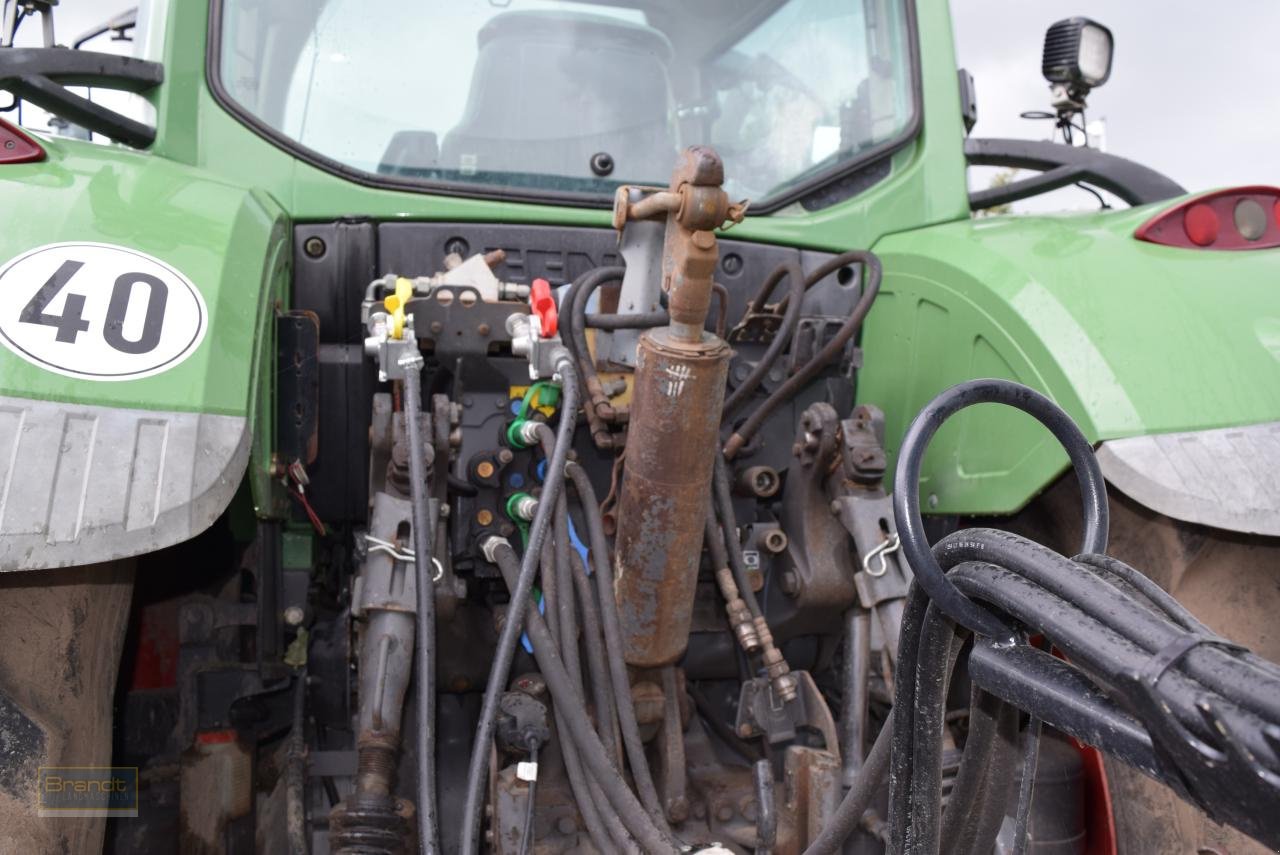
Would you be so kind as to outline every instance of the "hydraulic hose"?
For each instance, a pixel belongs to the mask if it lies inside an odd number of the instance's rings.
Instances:
[[[613,571],[596,494],[585,471],[575,463],[569,463],[567,473],[577,493],[588,532],[589,557],[594,568],[607,654],[621,734],[628,761],[641,800],[653,821],[665,833],[670,833],[653,780],[635,714],[627,668],[623,655],[622,635],[614,590]]]
[[[562,735],[579,742],[581,759],[616,811],[622,823],[646,852],[659,853],[679,849],[679,844],[656,825],[634,794],[628,789],[620,771],[609,762],[604,747],[586,715],[584,699],[575,692],[572,682],[556,650],[542,615],[526,602],[525,625],[534,649],[534,655],[557,709],[563,714],[568,728]],[[522,567],[509,543],[498,541],[490,547],[504,578],[514,590]],[[513,615],[508,621],[517,620]]]
[[[728,419],[749,397],[764,379],[776,361],[789,345],[799,324],[806,283],[802,269],[797,261],[786,261],[770,273],[762,285],[760,290],[747,307],[746,313],[750,314],[761,310],[777,285],[785,276],[790,282],[790,298],[781,323],[765,352],[750,373],[724,402],[722,420]]]
[[[747,577],[745,560],[737,532],[738,530],[725,459],[719,454],[715,454],[712,491],[714,507],[719,517],[723,540],[726,548],[729,566],[740,593],[754,619],[763,621],[763,612]]]
[[[962,384],[940,395],[913,422],[899,455],[894,502],[902,547],[916,574],[903,615],[895,693],[889,834],[893,852],[932,855],[946,839],[955,855],[987,851],[1008,803],[1003,789],[971,784],[997,775],[1007,781],[1013,750],[1009,737],[991,741],[976,729],[965,749],[959,791],[940,828],[942,719],[952,651],[970,630],[985,637],[981,669],[976,649],[969,668],[974,683],[1042,716],[1059,729],[1107,749],[1206,809],[1210,814],[1273,846],[1280,843],[1280,825],[1265,807],[1280,796],[1280,669],[1213,634],[1166,593],[1136,571],[1103,555],[1108,527],[1105,487],[1088,442],[1065,414],[1044,397],[1008,381],[988,380]],[[970,528],[948,536],[930,549],[923,537],[917,488],[921,461],[929,438],[948,416],[969,404],[994,400],[1034,414],[1064,444],[1081,484],[1085,517],[1083,555],[1073,560],[1011,533]],[[1023,735],[1024,763],[1015,822],[1014,852],[1024,852],[1040,721],[1034,713]],[[1018,639],[1043,634],[1067,659],[1062,663]],[[1083,696],[1080,702],[1054,703],[1051,699]]]
[[[1001,403],[1033,415],[1058,439],[1067,453],[1081,486],[1084,520],[1083,553],[1105,553],[1108,535],[1108,507],[1104,480],[1090,443],[1068,415],[1043,395],[1023,385],[1000,379],[980,379],[959,384],[939,394],[921,410],[909,427],[900,448],[894,483],[893,507],[901,548],[922,588],[944,613],[977,634],[998,639],[1011,637],[1011,630],[988,612],[969,602],[948,583],[928,544],[920,509],[919,481],[925,450],[940,425],[961,409],[980,403]]]
[[[872,306],[881,286],[882,266],[877,256],[869,251],[855,250],[836,256],[809,275],[805,283],[815,283],[836,270],[851,263],[862,263],[865,269],[862,293],[850,315],[831,339],[802,367],[774,391],[729,438],[724,451],[726,457],[732,459],[754,436],[772,414],[806,386],[820,372],[843,353],[845,348],[854,337]]]
[[[491,745],[499,701],[505,688],[511,664],[522,629],[522,621],[530,596],[541,554],[541,548],[554,513],[556,498],[563,487],[565,466],[572,442],[579,399],[578,376],[571,356],[563,349],[556,352],[553,363],[562,380],[563,389],[560,419],[553,454],[548,463],[542,494],[528,533],[528,540],[517,578],[512,586],[508,617],[503,627],[490,671],[482,704],[469,765],[460,839],[462,854],[473,855],[478,851],[478,840]]]
[[[841,851],[845,841],[857,827],[884,780],[889,767],[892,741],[892,721],[882,728],[853,784],[841,801],[831,819],[816,838],[804,851],[804,855],[835,855]]]
[[[416,639],[415,674],[418,696],[418,718],[416,738],[418,783],[417,805],[420,846],[424,855],[435,855],[440,852],[435,750],[436,675],[435,588],[433,581],[432,535],[426,479],[425,444],[421,429],[421,373],[424,359],[415,349],[400,360],[404,371],[404,415],[408,434],[416,598]]]
[[[600,609],[585,566],[581,557],[575,553],[572,557],[573,569],[572,578],[582,616],[583,647],[586,652],[587,665],[600,735],[612,762],[621,768],[621,738],[617,720],[617,709],[612,691],[612,682],[608,668],[606,648],[601,624]]]

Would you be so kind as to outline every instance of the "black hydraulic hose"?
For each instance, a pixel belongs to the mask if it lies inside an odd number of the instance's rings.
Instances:
[[[1215,634],[1172,596],[1148,577],[1118,560],[1102,554],[1081,554],[1072,560],[1090,566],[1108,576],[1113,583],[1125,590],[1137,599],[1145,599],[1152,609],[1163,613],[1170,620],[1187,631],[1210,635]]]
[[[790,298],[781,323],[765,352],[750,373],[724,401],[722,421],[731,417],[766,377],[773,365],[790,344],[799,324],[806,284],[805,277],[798,261],[791,260],[783,263],[769,274],[758,293],[747,308],[748,313],[760,311],[778,283],[785,277],[790,281]]]
[[[1000,379],[980,379],[959,384],[939,394],[922,409],[909,427],[900,448],[894,482],[893,506],[901,548],[922,588],[944,613],[975,633],[996,639],[1012,637],[1011,630],[987,611],[968,601],[951,586],[929,547],[920,510],[919,481],[924,454],[934,433],[952,414],[977,403],[1001,403],[1029,413],[1046,426],[1065,448],[1081,486],[1084,517],[1083,553],[1105,553],[1109,523],[1105,482],[1090,444],[1071,418],[1047,397],[1023,385]]]
[[[596,494],[585,471],[575,463],[569,463],[567,473],[577,491],[588,533],[589,556],[594,568],[609,667],[623,743],[639,796],[654,823],[666,834],[670,833],[654,783],[635,715],[624,651],[615,595],[613,571]]]
[[[893,723],[888,721],[881,730],[853,784],[837,807],[831,819],[814,840],[804,851],[804,855],[836,855],[841,851],[845,841],[857,827],[884,780],[889,764],[892,744]]]
[[[584,275],[570,288],[573,300],[569,308],[569,331],[573,344],[573,350],[583,373],[583,383],[589,387],[596,376],[595,361],[592,356],[586,338],[585,310],[591,295],[606,282],[622,279],[626,269],[620,266],[598,267]]]
[[[553,457],[548,462],[542,495],[528,531],[528,538],[517,581],[512,585],[508,616],[501,633],[485,690],[469,765],[460,839],[462,855],[475,855],[478,851],[481,820],[489,756],[499,701],[505,688],[516,646],[522,631],[522,617],[529,599],[541,555],[541,548],[554,512],[556,497],[564,484],[564,469],[572,443],[579,398],[578,376],[568,352],[558,352],[554,360],[555,369],[562,376],[562,404]]]
[[[935,548],[944,570],[967,561],[987,562],[1011,570],[1074,607],[1149,654],[1159,653],[1188,632],[1207,637],[1218,637],[1189,616],[1180,619],[1170,616],[1167,608],[1146,598],[1125,597],[1125,591],[1091,568],[1105,562],[1077,562],[1015,534],[989,529],[970,529],[944,537]],[[1219,693],[1236,696],[1242,706],[1260,715],[1274,709],[1280,699],[1266,688],[1269,684],[1260,678],[1259,666],[1265,670],[1267,664],[1233,655],[1218,645],[1202,645],[1188,652],[1182,660],[1187,674]],[[1120,562],[1112,562],[1110,573],[1119,572]]]
[[[1037,769],[1041,739],[1042,723],[1038,718],[1032,716],[1023,735],[1023,766],[1015,817],[1013,840],[1013,855],[1025,855],[1028,846],[1030,813],[1033,791],[1033,786]]]
[[[747,576],[744,554],[738,535],[738,528],[731,494],[726,461],[718,452],[714,457],[712,493],[714,506],[719,517],[723,540],[726,547],[730,570],[739,589],[739,594],[744,600],[753,618],[762,619],[763,613]]]
[[[525,625],[534,649],[534,655],[555,704],[566,720],[566,731],[560,735],[578,741],[581,749],[580,756],[597,784],[617,812],[619,819],[645,851],[659,853],[679,849],[678,843],[655,824],[643,806],[626,785],[621,772],[609,762],[604,747],[586,715],[584,700],[577,694],[558,654],[542,615],[530,604],[526,604]],[[512,547],[503,540],[492,546],[492,552],[504,578],[513,589],[517,584],[521,567]],[[516,619],[513,615],[508,622]]]
[[[628,329],[648,329],[667,325],[671,319],[666,311],[656,311],[654,312],[627,314],[588,314],[584,316],[585,327],[608,331]]]
[[[621,769],[621,738],[617,718],[617,713],[607,661],[599,607],[584,564],[580,555],[576,553],[571,557],[574,572],[572,576],[582,617],[583,641],[599,732],[612,762]]]
[[[416,738],[418,783],[418,825],[421,851],[426,855],[440,853],[435,748],[436,679],[435,594],[432,537],[427,486],[427,469],[424,452],[426,444],[421,433],[421,375],[423,360],[420,354],[415,352],[401,363],[404,369],[404,415],[409,443],[409,457],[416,596],[416,634],[415,678],[418,695],[418,718]]]
[[[960,765],[943,818],[941,837],[948,855],[990,855],[1004,817],[1009,785],[1016,775],[1017,759],[1016,741],[1019,716],[1016,708],[976,686],[972,694],[968,733]]]
[[[835,334],[818,352],[759,405],[730,438],[725,447],[725,455],[732,458],[751,440],[769,417],[780,407],[800,391],[820,372],[843,353],[845,348],[854,337],[872,306],[881,286],[882,266],[877,256],[869,251],[854,250],[835,257],[810,274],[807,281],[816,282],[843,266],[853,263],[862,263],[865,269],[862,293],[850,315]]]

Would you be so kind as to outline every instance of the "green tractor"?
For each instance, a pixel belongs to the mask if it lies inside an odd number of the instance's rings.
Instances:
[[[64,47],[55,38],[58,0],[2,0],[0,33],[0,363],[0,852],[141,853],[992,853],[1264,852],[1280,837],[1280,291],[1280,189],[1252,185],[1195,195],[1143,166],[1070,141],[1089,94],[1109,77],[1114,39],[1102,24],[1074,17],[1048,29],[1043,62],[1060,142],[973,138],[973,80],[956,70],[947,0],[455,0],[149,0]],[[1129,207],[1055,216],[1001,216],[1007,204],[1075,184],[1106,191]],[[971,193],[968,166],[1019,169],[1015,180]]]

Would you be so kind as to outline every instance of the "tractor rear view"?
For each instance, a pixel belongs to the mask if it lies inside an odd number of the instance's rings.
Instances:
[[[0,850],[119,853],[920,853],[1262,852],[1280,847],[1280,574],[1279,189],[1252,185],[1193,195],[1158,172],[1078,143],[1088,97],[1110,77],[1114,38],[1102,23],[1073,17],[1048,29],[1043,60],[1056,142],[973,138],[973,80],[956,72],[945,0],[665,0],[420,4],[399,0],[148,2],[59,48],[55,2],[6,0],[0,19],[0,87],[14,96],[0,132],[0,558]],[[1129,206],[1076,216],[972,216],[1052,190],[1078,185]],[[1000,166],[1031,175],[970,194],[965,166]],[[61,133],[34,128],[40,109]]]

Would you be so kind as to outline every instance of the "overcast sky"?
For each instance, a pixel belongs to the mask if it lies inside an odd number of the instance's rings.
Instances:
[[[1019,119],[1020,111],[1048,108],[1048,85],[1039,72],[1044,30],[1054,21],[1083,14],[1111,28],[1116,42],[1111,79],[1089,97],[1088,119],[1106,118],[1106,151],[1150,165],[1193,191],[1240,184],[1280,184],[1280,71],[1276,41],[1280,33],[1280,0],[1124,0],[951,0],[958,62],[975,76],[979,113],[974,137],[1047,138],[1051,123]],[[1083,192],[1067,190],[1064,205],[1090,206]]]
[[[1107,151],[1153,166],[1191,190],[1254,183],[1280,185],[1280,70],[1276,42],[1280,34],[1280,0],[1123,0],[951,0],[959,64],[975,76],[979,110],[974,136],[1047,138],[1051,123],[1019,119],[1020,111],[1048,108],[1048,88],[1039,71],[1044,29],[1056,20],[1081,14],[1108,26],[1116,38],[1112,78],[1089,98],[1089,119],[1105,119]],[[133,3],[123,0],[63,0],[57,11],[58,41],[64,43]],[[1030,208],[1094,207],[1094,203],[1079,190],[1064,190]],[[31,22],[20,41],[38,38],[39,24]],[[990,174],[975,174],[973,184],[986,186]]]

